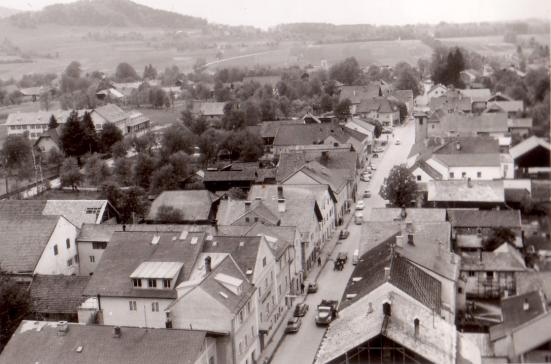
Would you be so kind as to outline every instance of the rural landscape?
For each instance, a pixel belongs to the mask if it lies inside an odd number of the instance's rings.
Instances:
[[[534,363],[551,361],[551,265],[550,22],[542,15],[551,8],[543,1],[533,0],[532,19],[456,22],[444,4],[423,0],[442,11],[441,21],[382,24],[311,22],[283,22],[271,26],[229,25],[175,11],[157,9],[153,1],[85,0],[57,3],[45,0],[48,5],[28,12],[0,6],[0,363],[57,363],[330,364],[369,363],[459,364]],[[477,8],[474,0],[466,0],[465,10]]]

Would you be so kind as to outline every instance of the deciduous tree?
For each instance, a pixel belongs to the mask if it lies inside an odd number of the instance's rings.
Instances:
[[[77,159],[73,157],[68,157],[70,158],[66,158],[61,167],[60,174],[61,186],[66,187],[70,186],[73,190],[78,191],[78,186],[81,184],[83,176],[82,175],[79,168]]]
[[[389,201],[394,207],[406,207],[411,206],[413,201],[415,200],[417,188],[414,177],[404,165],[393,166],[388,177],[381,188],[381,195],[384,199]]]
[[[114,144],[123,140],[123,135],[121,130],[113,123],[108,122],[104,124],[102,129],[99,134],[99,143],[101,146],[102,151],[106,152],[110,151]]]
[[[22,285],[0,268],[0,352],[1,352],[19,325],[21,321],[27,317],[31,309],[30,291],[23,285]]]
[[[104,160],[101,159],[97,154],[93,154],[86,160],[84,168],[86,180],[90,185],[94,186],[98,186],[106,180],[110,175],[110,171]]]

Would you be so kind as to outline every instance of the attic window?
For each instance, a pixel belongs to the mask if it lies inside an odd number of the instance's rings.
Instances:
[[[358,282],[363,279],[362,278],[362,277],[353,277],[352,280],[354,282]]]
[[[246,274],[248,275],[252,275],[253,274],[253,270],[251,269],[247,269]]]
[[[193,237],[191,240],[190,244],[192,245],[196,245],[198,241],[198,237]]]
[[[98,214],[100,212],[101,208],[86,208],[85,213],[88,214]]]
[[[244,241],[240,241],[239,243],[239,247],[244,247],[245,243]]]
[[[186,239],[188,235],[188,231],[187,230],[183,230],[185,231],[182,231],[179,237],[180,240],[184,240]]]

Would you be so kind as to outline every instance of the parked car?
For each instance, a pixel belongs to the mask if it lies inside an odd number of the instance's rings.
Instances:
[[[371,196],[371,194],[369,190],[365,190],[363,193],[363,198],[370,198]]]
[[[351,233],[347,230],[341,230],[339,234],[339,239],[342,240],[348,238],[348,237],[350,234]]]
[[[372,154],[372,158],[378,158],[378,154],[377,153],[373,153],[375,154]]]
[[[337,260],[340,260],[344,262],[345,264],[347,261],[348,257],[346,252],[342,252],[342,251],[337,254]]]
[[[360,211],[356,211],[354,218],[354,220],[355,224],[360,225],[363,223],[363,213]]]
[[[384,148],[380,147],[377,147],[373,149],[373,152],[376,153],[380,153],[384,152]]]
[[[371,170],[375,171],[376,170],[376,166],[375,165],[371,165]]]
[[[370,177],[371,176],[367,175],[362,174],[360,178],[361,181],[365,182],[369,182],[370,181]]]
[[[358,210],[363,210],[365,206],[365,205],[363,200],[358,200],[360,201],[357,201],[355,209]]]
[[[295,306],[294,315],[296,317],[301,317],[305,316],[309,308],[309,305],[305,303],[299,303]]]
[[[307,293],[316,293],[318,291],[318,287],[317,283],[309,283],[307,287]]]
[[[292,317],[287,321],[287,325],[285,329],[285,333],[294,333],[298,332],[301,326],[301,323],[302,321],[300,317]]]
[[[396,138],[395,143],[395,145],[400,145],[400,139],[398,138]]]
[[[393,132],[392,128],[386,127],[385,126],[382,130],[382,134],[391,134]]]

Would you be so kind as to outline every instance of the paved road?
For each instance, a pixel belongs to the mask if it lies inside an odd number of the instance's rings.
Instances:
[[[273,357],[271,363],[275,364],[304,363],[308,364],[313,362],[314,358],[325,332],[325,328],[316,326],[314,320],[317,306],[322,299],[333,299],[340,300],[354,267],[351,263],[353,253],[359,246],[361,234],[361,225],[357,225],[352,221],[349,227],[350,235],[346,240],[340,242],[333,255],[328,259],[332,260],[338,252],[343,251],[348,253],[349,260],[342,271],[334,271],[332,261],[327,263],[322,271],[318,280],[319,288],[318,292],[307,296],[306,303],[311,307],[303,320],[302,326],[298,333],[287,335]],[[405,163],[408,154],[414,139],[414,123],[410,122],[403,127],[395,128],[394,133],[396,137],[400,139],[400,145],[396,145],[389,135],[389,144],[385,152],[380,154],[379,158],[373,159],[373,164],[377,166],[371,182],[359,182],[358,190],[361,195],[366,188],[372,192],[372,197],[364,200],[366,204],[366,208],[364,212],[364,219],[369,218],[370,207],[383,207],[388,203],[378,195],[382,183],[392,167],[397,164]]]

